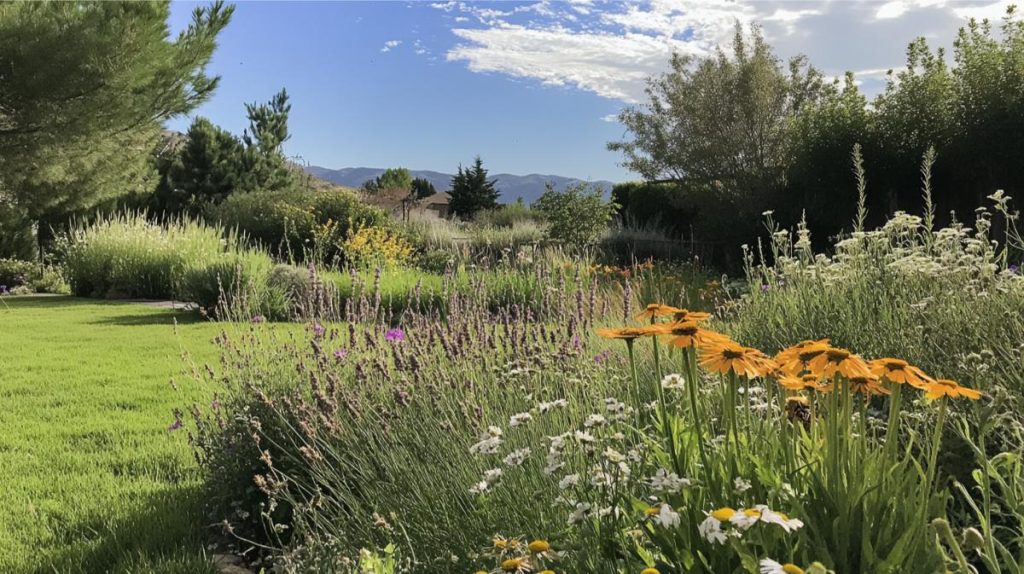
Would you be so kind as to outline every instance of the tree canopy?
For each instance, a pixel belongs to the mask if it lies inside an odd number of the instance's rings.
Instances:
[[[208,98],[218,84],[218,78],[204,73],[221,30],[228,24],[234,8],[219,2],[194,9],[191,24],[172,41],[168,28],[169,2],[81,2],[3,3],[0,7],[0,191],[35,221],[93,206],[104,198],[141,189],[151,190],[155,181],[150,155],[164,120],[191,111]]]

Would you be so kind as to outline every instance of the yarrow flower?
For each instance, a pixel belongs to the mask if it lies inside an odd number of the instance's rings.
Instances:
[[[523,448],[514,451],[506,456],[503,460],[504,464],[508,466],[520,466],[529,456],[532,451],[528,448]]]
[[[496,454],[503,442],[501,429],[495,426],[489,426],[486,434],[481,440],[470,447],[469,452],[473,454],[481,455]]]
[[[688,479],[679,477],[676,473],[667,471],[666,469],[660,467],[656,472],[649,480],[648,482],[652,490],[663,493],[674,494],[679,492],[684,488],[691,486],[692,482]]]
[[[565,490],[569,488],[577,486],[579,482],[580,478],[579,474],[573,474],[567,475],[560,480],[558,485],[560,490]]]
[[[669,374],[664,376],[661,382],[661,387],[666,390],[681,390],[684,388],[685,380],[681,374]]]
[[[503,471],[499,468],[486,470],[482,479],[482,480],[469,489],[472,494],[482,494],[498,483],[503,475]]]
[[[741,494],[752,488],[751,482],[741,477],[736,477],[734,480],[734,489],[736,493]]]
[[[556,408],[565,408],[568,404],[565,399],[559,399],[549,402],[542,402],[538,404],[538,411],[542,414],[546,413]]]
[[[583,502],[578,502],[575,506],[575,510],[570,515],[568,519],[568,524],[572,525],[577,524],[586,520],[592,515],[593,508],[590,503]]]
[[[510,419],[509,428],[515,428],[521,426],[532,420],[532,415],[528,412],[524,412],[513,415]]]

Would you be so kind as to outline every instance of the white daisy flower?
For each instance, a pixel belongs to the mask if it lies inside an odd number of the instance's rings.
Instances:
[[[680,515],[676,512],[667,504],[661,504],[657,514],[652,516],[652,521],[665,528],[670,528],[677,527],[680,523]]]
[[[707,516],[701,523],[698,528],[700,536],[710,543],[717,544],[725,544],[728,538],[726,532],[721,528],[722,524],[719,520],[711,516]]]

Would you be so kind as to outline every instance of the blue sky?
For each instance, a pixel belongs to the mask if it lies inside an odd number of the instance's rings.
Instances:
[[[220,89],[197,113],[238,134],[245,128],[244,102],[264,101],[284,86],[292,97],[291,137],[285,152],[326,168],[391,166],[450,171],[480,155],[492,173],[538,173],[618,181],[636,178],[618,165],[620,156],[605,149],[605,143],[626,135],[613,116],[625,106],[642,101],[645,77],[663,71],[672,50],[704,56],[730,37],[734,21],[759,23],[782,58],[804,52],[827,75],[855,71],[864,91],[875,93],[882,87],[886,70],[901,66],[905,45],[918,34],[948,48],[957,29],[971,16],[999,18],[1005,1],[896,0],[885,2],[827,2],[781,1],[737,2],[671,0],[619,3],[579,0],[559,2],[541,1],[517,2],[239,2],[208,71],[222,77]],[[171,27],[175,32],[186,26],[196,2],[173,2]],[[179,117],[168,126],[184,132],[191,120]]]

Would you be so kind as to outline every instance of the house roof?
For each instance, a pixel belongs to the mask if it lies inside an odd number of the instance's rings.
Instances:
[[[423,199],[418,204],[424,207],[434,205],[448,205],[450,202],[450,195],[446,192],[440,192]]]

